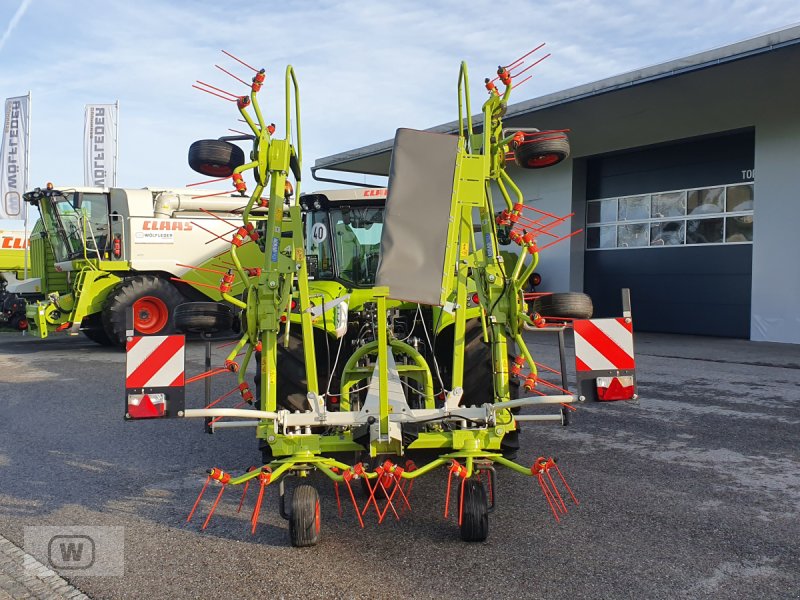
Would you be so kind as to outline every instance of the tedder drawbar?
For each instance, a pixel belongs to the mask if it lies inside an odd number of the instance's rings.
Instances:
[[[574,401],[636,399],[630,312],[620,319],[575,320],[579,392],[575,394],[542,378],[522,332],[548,326],[548,320],[529,310],[524,291],[542,248],[562,238],[551,231],[567,220],[524,205],[522,193],[507,172],[507,162],[526,168],[543,168],[560,162],[570,153],[566,132],[503,128],[503,118],[514,83],[527,54],[487,79],[482,132],[473,128],[467,68],[462,62],[458,79],[459,129],[457,135],[399,129],[395,136],[386,200],[377,207],[346,201],[323,209],[324,195],[299,195],[302,156],[297,79],[291,65],[285,70],[285,138],[277,138],[275,125],[265,121],[257,98],[266,74],[236,59],[255,73],[250,84],[248,95],[238,95],[201,83],[197,87],[235,103],[252,132],[249,162],[235,162],[230,138],[195,142],[193,169],[226,180],[243,196],[242,224],[229,230],[230,247],[219,288],[226,303],[190,303],[175,310],[176,327],[186,332],[228,330],[235,318],[241,325],[241,337],[223,364],[190,378],[184,377],[184,336],[140,336],[132,327],[127,342],[126,419],[203,417],[209,430],[252,426],[259,440],[264,464],[237,475],[213,467],[187,519],[195,514],[209,485],[219,487],[202,527],[207,525],[225,490],[230,486],[259,487],[250,525],[255,532],[266,485],[280,485],[280,513],[287,521],[293,546],[311,546],[320,540],[320,497],[314,485],[297,484],[287,503],[283,482],[291,475],[304,481],[315,470],[333,481],[341,515],[340,487],[362,528],[373,510],[379,523],[411,509],[411,489],[416,478],[438,470],[448,473],[444,514],[456,514],[463,541],[484,541],[488,534],[488,513],[494,504],[495,466],[535,478],[556,521],[575,497],[557,463],[550,457],[537,457],[532,464],[515,463],[519,423],[541,421],[564,423]],[[224,373],[237,375],[237,387],[202,408],[187,408],[184,396],[186,384]],[[498,232],[504,227],[521,250],[513,259],[498,249]],[[264,256],[262,264],[244,264],[242,246],[257,243]],[[254,394],[244,376],[252,359],[259,362]],[[238,392],[242,400],[234,408],[221,407],[223,399]],[[493,194],[499,192],[506,209],[495,214]],[[245,294],[230,295],[232,283],[244,284]],[[245,174],[255,181],[249,197]],[[561,327],[574,321],[562,313]]]

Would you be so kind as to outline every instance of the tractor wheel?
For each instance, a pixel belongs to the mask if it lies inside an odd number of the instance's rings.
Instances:
[[[8,321],[8,327],[15,330],[20,331],[24,331],[29,329],[29,323],[24,315],[17,314],[10,317]]]
[[[304,411],[310,408],[307,401],[307,390],[305,364],[302,360],[302,347],[300,347],[300,358],[292,350],[292,346],[299,342],[292,335],[289,349],[283,348],[282,342],[279,342],[278,349],[279,372],[276,378],[276,402],[277,408],[293,411]],[[258,369],[254,377],[256,401],[261,402],[261,352],[256,352],[256,362]]]
[[[535,139],[529,142],[520,144],[514,149],[515,163],[522,168],[537,169],[549,167],[559,163],[566,159],[570,153],[570,147],[568,139],[564,135],[563,139]]]
[[[186,302],[176,307],[173,314],[174,326],[176,330],[188,333],[214,333],[232,330],[233,320],[233,312],[230,306],[216,302]]]
[[[113,343],[121,347],[125,345],[126,337],[126,316],[129,309],[133,309],[134,329],[144,335],[165,335],[174,333],[172,318],[175,308],[187,300],[169,281],[154,275],[141,275],[124,279],[112,290],[106,300],[102,315],[104,329]]]
[[[88,339],[103,346],[113,346],[114,343],[106,331],[103,325],[101,313],[94,313],[94,314],[87,316],[84,320],[81,331]]]
[[[304,411],[310,409],[307,399],[307,385],[305,361],[302,338],[299,332],[290,334],[288,348],[284,346],[284,341],[282,337],[278,340],[277,348],[278,372],[276,380],[277,390],[277,407],[294,411]],[[324,339],[325,334],[320,330],[315,330],[314,341],[319,383],[323,390],[327,381],[325,374],[327,362],[333,363],[333,357],[326,358],[327,350]],[[257,397],[260,402],[261,376],[261,352],[256,352],[256,361],[259,367],[254,379]]]
[[[230,142],[218,140],[199,140],[190,145],[188,156],[189,166],[195,171],[201,174],[212,177],[230,177],[235,169],[245,163],[244,151],[238,146]]]
[[[490,346],[482,341],[483,329],[479,319],[472,319],[466,322],[464,352],[464,372],[462,385],[463,391],[462,404],[466,406],[479,406],[492,401],[494,397],[493,382],[493,376]],[[452,386],[452,375],[450,371],[452,364],[454,341],[454,328],[450,326],[439,334],[439,338],[436,342],[436,357],[439,367],[443,372],[444,384],[449,390]]]
[[[462,541],[471,542],[482,542],[487,539],[489,527],[488,518],[488,504],[486,492],[482,483],[474,479],[466,479],[464,483],[463,511],[461,517],[460,533]]]
[[[304,484],[297,487],[294,491],[291,503],[291,511],[289,521],[289,533],[292,546],[297,547],[306,547],[316,545],[320,538],[321,518],[319,496],[317,491],[313,486]]]
[[[533,304],[533,311],[545,317],[554,317],[580,319],[590,319],[593,313],[593,306],[591,298],[586,294],[574,292],[567,292],[565,293],[557,293],[551,294],[537,298]]]

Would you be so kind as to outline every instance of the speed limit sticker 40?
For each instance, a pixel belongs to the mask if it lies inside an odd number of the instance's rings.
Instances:
[[[327,237],[327,229],[324,223],[315,223],[312,227],[311,233],[311,237],[314,242],[318,244],[323,242]]]

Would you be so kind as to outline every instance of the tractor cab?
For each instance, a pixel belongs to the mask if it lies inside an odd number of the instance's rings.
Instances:
[[[305,250],[310,280],[335,280],[350,288],[368,288],[374,286],[380,253],[380,241],[383,228],[386,193],[386,188],[368,188],[364,189],[335,190],[303,195],[299,200],[305,215]]]
[[[115,253],[114,239],[110,211],[109,194],[100,188],[73,189],[62,191],[49,187],[45,189],[37,188],[24,195],[26,201],[38,207],[42,216],[42,221],[58,267],[63,270],[72,270],[72,260],[102,259],[112,259]]]

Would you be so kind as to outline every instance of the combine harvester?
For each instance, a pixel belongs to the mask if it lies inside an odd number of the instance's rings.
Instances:
[[[239,225],[229,233],[230,249],[218,288],[224,300],[241,309],[241,338],[222,365],[190,378],[185,377],[183,336],[142,336],[131,326],[127,343],[125,419],[204,418],[210,431],[234,427],[254,428],[264,462],[237,475],[213,467],[189,514],[191,521],[210,485],[219,487],[202,527],[206,527],[228,486],[243,486],[240,509],[251,482],[259,488],[250,523],[255,533],[266,486],[279,484],[281,515],[288,520],[292,546],[312,546],[320,540],[321,521],[318,490],[310,483],[299,483],[287,494],[284,483],[289,477],[305,482],[315,470],[332,480],[341,515],[340,493],[351,503],[362,528],[373,510],[378,523],[410,510],[413,481],[436,470],[448,473],[443,514],[456,514],[463,541],[485,541],[496,485],[495,466],[535,478],[556,521],[576,499],[557,463],[550,457],[537,457],[531,465],[514,462],[519,422],[563,422],[577,400],[635,400],[631,317],[575,321],[580,393],[576,395],[541,378],[522,331],[547,325],[545,319],[529,314],[523,289],[538,262],[538,238],[563,239],[551,231],[565,220],[524,205],[522,193],[505,170],[510,155],[523,168],[542,168],[558,163],[569,154],[565,131],[505,130],[502,121],[515,78],[526,56],[498,70],[496,81],[485,80],[488,97],[483,106],[484,130],[474,133],[466,65],[462,63],[458,79],[459,133],[452,135],[404,129],[397,130],[384,212],[370,217],[352,200],[324,212],[325,194],[298,196],[302,160],[297,79],[291,66],[285,71],[285,139],[275,137],[275,126],[264,120],[257,96],[264,83],[265,71],[255,69],[248,95],[240,96],[200,83],[200,87],[235,103],[252,132],[253,148],[249,162],[240,165],[222,140],[201,140],[195,148],[217,159],[197,170],[230,181],[238,192],[247,190],[244,175],[252,173],[254,185]],[[229,328],[235,316],[227,304],[197,303],[177,307],[174,324],[183,331],[213,331]],[[187,408],[186,384],[235,372],[238,385],[203,408]],[[347,250],[334,211],[358,238],[369,225],[381,225],[379,244],[364,252]],[[508,227],[521,252],[509,265],[498,252],[497,227]],[[264,261],[255,265],[243,259],[242,249],[254,243],[265,247]],[[249,362],[258,360],[255,396],[244,378]],[[607,341],[619,350],[613,361],[604,360],[602,347]],[[495,215],[492,194],[498,190],[507,208]],[[225,409],[221,402],[238,391],[242,401]],[[228,293],[234,281],[246,290],[241,299]],[[436,337],[449,338],[440,348]]]

